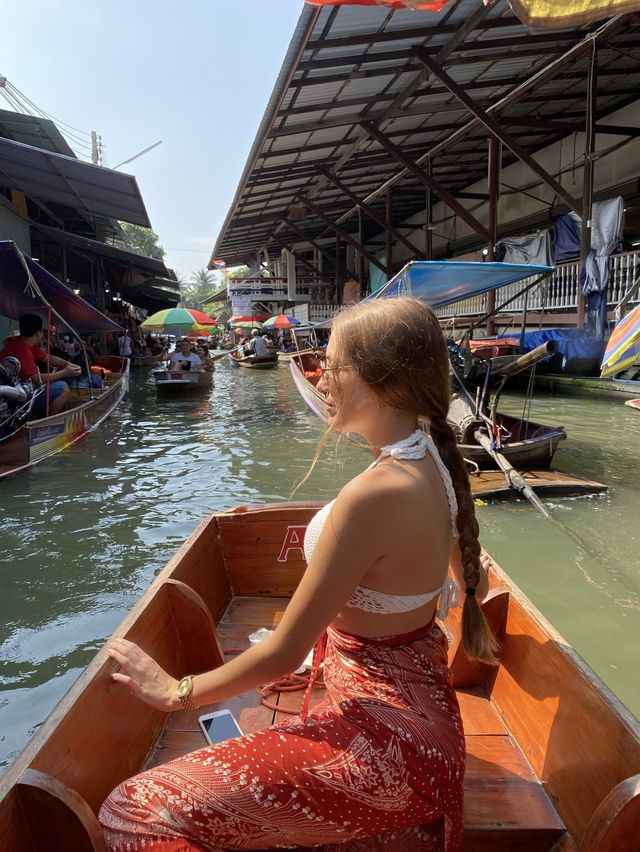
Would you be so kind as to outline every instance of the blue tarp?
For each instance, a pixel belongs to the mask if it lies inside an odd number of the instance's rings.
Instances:
[[[558,347],[558,352],[562,354],[563,368],[570,373],[578,360],[588,372],[597,372],[590,362],[595,361],[599,366],[604,350],[604,344],[602,340],[589,336],[584,330],[572,328],[564,329],[559,328],[524,332],[524,353],[528,352],[548,341],[555,341]],[[501,338],[514,337],[512,333],[497,336]],[[557,356],[550,355],[546,360]]]
[[[367,299],[387,298],[402,295],[411,295],[424,301],[432,307],[438,307],[453,303],[517,282],[552,271],[552,267],[491,262],[432,261],[415,261],[408,264],[376,292],[370,295]]]

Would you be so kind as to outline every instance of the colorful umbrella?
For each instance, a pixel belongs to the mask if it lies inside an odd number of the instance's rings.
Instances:
[[[629,314],[616,324],[606,347],[601,366],[601,375],[605,377],[619,372],[631,365],[640,357],[640,304],[629,313]]]
[[[254,329],[254,328],[258,329],[262,328],[262,323],[255,320],[247,320],[243,321],[232,321],[230,324],[231,328]]]
[[[141,323],[141,327],[147,329],[155,331],[201,331],[207,334],[209,328],[216,325],[216,319],[192,308],[172,308],[156,312]]]
[[[263,322],[273,316],[273,314],[266,312],[249,315],[236,315],[231,317],[229,321],[231,323],[238,323],[245,322],[249,323],[253,321]]]
[[[265,328],[269,328],[284,329],[301,324],[300,320],[293,316],[284,314],[281,314],[265,321],[263,324]]]

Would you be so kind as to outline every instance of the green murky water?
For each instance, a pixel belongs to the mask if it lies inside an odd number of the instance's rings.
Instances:
[[[0,483],[2,526],[0,546],[0,767],[9,764],[186,536],[207,513],[240,504],[288,500],[293,485],[307,470],[322,428],[298,396],[285,366],[262,373],[219,367],[209,399],[158,400],[150,373],[133,374],[131,391],[116,412],[99,430],[62,454]],[[559,449],[555,462],[560,469],[608,483],[611,489],[604,495],[552,501],[553,514],[573,531],[573,538],[543,520],[527,503],[511,502],[479,507],[483,543],[531,599],[637,716],[640,712],[640,578],[638,524],[640,505],[640,415],[617,400],[539,396],[534,403],[532,419],[566,426],[570,438]],[[342,483],[370,461],[362,450],[343,445],[337,458],[330,452],[295,498],[331,498]],[[520,412],[523,398],[511,395],[502,409]]]

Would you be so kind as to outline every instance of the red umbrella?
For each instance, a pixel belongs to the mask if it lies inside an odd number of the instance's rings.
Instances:
[[[253,321],[263,322],[263,321],[272,317],[273,316],[271,313],[263,312],[251,315],[233,316],[230,318],[229,323],[238,323],[245,322],[250,323]]]

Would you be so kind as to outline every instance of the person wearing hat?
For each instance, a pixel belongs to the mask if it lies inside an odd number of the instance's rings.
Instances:
[[[0,352],[0,358],[8,356],[16,357],[20,363],[19,378],[31,380],[33,384],[38,386],[43,384],[47,386],[47,392],[38,396],[34,404],[33,410],[37,418],[47,414],[47,396],[49,403],[49,415],[57,414],[64,410],[69,398],[70,390],[64,378],[81,375],[81,367],[54,355],[47,355],[40,345],[44,336],[43,322],[39,316],[32,314],[25,314],[19,317],[19,336],[7,341]],[[41,373],[37,365],[43,365],[46,369]],[[47,372],[50,365],[56,368],[54,372]]]
[[[258,329],[253,329],[251,333],[251,340],[249,345],[250,353],[258,357],[262,357],[267,355],[267,345],[264,339],[261,337]]]

